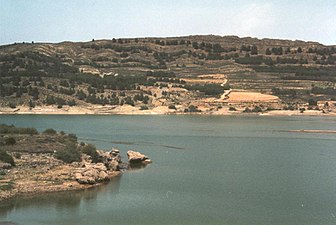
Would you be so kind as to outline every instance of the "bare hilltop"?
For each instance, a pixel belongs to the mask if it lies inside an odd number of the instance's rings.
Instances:
[[[0,113],[23,113],[102,114],[176,114],[191,113],[214,114],[260,113],[274,115],[290,114],[319,115],[336,115],[336,46],[328,46],[315,42],[296,41],[272,39],[242,38],[231,36],[194,36],[159,38],[131,38],[96,40],[85,42],[40,43],[17,43],[0,46]]]

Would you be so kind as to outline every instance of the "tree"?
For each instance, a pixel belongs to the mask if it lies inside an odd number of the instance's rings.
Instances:
[[[258,50],[256,45],[253,45],[251,49],[251,55],[257,55],[258,54]]]
[[[8,145],[12,145],[16,144],[16,142],[15,138],[11,137],[9,137],[5,139],[5,144]]]
[[[272,54],[269,48],[267,48],[265,54],[267,55],[271,55]]]
[[[53,96],[47,96],[46,100],[46,104],[48,105],[52,105],[56,103],[56,102]]]
[[[29,101],[29,106],[30,108],[34,108],[35,106],[35,105],[31,99]]]
[[[85,155],[86,154],[90,156],[93,163],[97,163],[102,161],[101,157],[100,156],[97,151],[95,146],[91,144],[87,144],[89,145],[85,145],[82,149],[82,151]]]
[[[63,162],[67,163],[71,163],[76,161],[79,162],[81,161],[81,155],[79,151],[77,149],[75,144],[73,143],[68,143],[65,149],[57,151],[55,155],[56,158],[63,161]]]
[[[198,47],[198,43],[196,42],[192,42],[192,47],[196,49],[200,48]]]
[[[176,109],[175,105],[169,105],[168,108],[171,109],[176,110]]]
[[[0,161],[4,161],[3,162],[11,164],[13,166],[15,166],[15,163],[13,157],[6,152],[5,150],[1,149],[0,152]]]
[[[285,54],[289,54],[291,52],[289,47],[287,47],[285,51]]]
[[[52,135],[58,134],[57,133],[57,131],[51,128],[46,129],[44,132],[43,130],[43,134]]]
[[[309,99],[308,102],[309,106],[317,106],[317,101],[313,99]]]
[[[297,51],[298,53],[302,53],[302,48],[300,47],[298,47]]]

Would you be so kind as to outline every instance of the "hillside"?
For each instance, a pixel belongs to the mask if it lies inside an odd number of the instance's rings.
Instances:
[[[206,113],[243,112],[251,112],[270,111],[276,109],[302,111],[316,109],[326,112],[335,110],[336,90],[336,46],[326,46],[316,42],[311,42],[269,39],[241,38],[234,36],[218,36],[208,35],[165,38],[143,38],[96,40],[85,42],[40,43],[16,43],[9,45],[0,46],[0,105],[3,112],[22,110],[26,108],[35,109],[57,108],[68,111],[72,109],[85,110],[96,110],[95,113],[121,113],[126,111],[136,113],[146,112],[167,113],[202,112]]]

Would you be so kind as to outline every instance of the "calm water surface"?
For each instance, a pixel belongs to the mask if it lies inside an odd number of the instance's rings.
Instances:
[[[0,221],[10,221],[20,224],[36,225],[43,224],[214,224],[241,225],[298,225],[305,224],[320,225],[336,224],[336,134],[287,133],[282,131],[294,129],[336,129],[336,118],[322,117],[254,117],[179,116],[91,116],[0,115],[0,122],[20,126],[36,127],[40,132],[49,127],[69,133],[76,133],[80,140],[94,143],[99,148],[109,150],[113,145],[125,153],[129,149],[139,150],[152,158],[153,163],[144,169],[126,172],[122,177],[114,179],[107,185],[90,190],[42,195],[24,199],[16,199],[0,205]]]

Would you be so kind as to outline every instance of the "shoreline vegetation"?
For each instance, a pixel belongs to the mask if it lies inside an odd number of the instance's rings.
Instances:
[[[136,168],[143,167],[152,162],[148,157],[140,153],[131,150],[127,152],[128,162],[123,162],[119,150],[113,148],[109,151],[97,150],[94,145],[82,142],[79,143],[75,134],[66,134],[62,131],[58,132],[50,128],[42,132],[38,132],[35,128],[23,128],[5,125],[0,125],[0,202],[17,196],[32,195],[43,193],[65,191],[80,190],[94,187],[105,184],[115,177],[122,175],[125,170]]]

